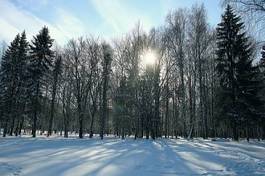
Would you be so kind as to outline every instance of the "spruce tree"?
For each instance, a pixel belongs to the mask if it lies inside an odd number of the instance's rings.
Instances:
[[[24,121],[24,117],[27,115],[25,111],[27,103],[28,103],[28,94],[27,90],[28,82],[28,75],[27,68],[29,60],[28,54],[29,48],[29,43],[27,42],[25,30],[23,33],[22,31],[21,37],[19,43],[19,60],[17,64],[17,68],[16,72],[18,79],[17,99],[17,112],[16,116],[18,117],[17,127],[16,125],[15,133],[16,135],[21,134],[21,130],[23,126]]]
[[[238,116],[236,108],[236,77],[235,79],[236,64],[238,60],[237,45],[237,40],[240,36],[240,32],[244,25],[240,21],[240,17],[236,16],[231,8],[228,4],[224,15],[222,15],[222,22],[218,24],[217,31],[217,71],[219,75],[220,79],[221,94],[223,107],[221,107],[223,114],[230,119],[232,123],[233,133],[233,139],[238,140],[237,128],[238,120]]]
[[[257,76],[257,69],[252,64],[252,54],[253,50],[250,42],[244,30],[244,24],[240,22],[241,18],[234,13],[232,8],[228,5],[225,12],[222,16],[222,22],[218,24],[217,31],[217,71],[219,75],[220,81],[221,92],[221,96],[220,100],[222,105],[221,110],[222,114],[227,118],[228,118],[231,123],[233,131],[233,139],[237,141],[239,137],[238,134],[239,123],[245,122],[250,119],[253,115],[257,113],[255,106],[259,105],[259,100],[257,96],[257,90],[259,86],[259,82]]]
[[[259,66],[260,76],[262,87],[260,91],[259,90],[259,95],[264,103],[265,99],[265,46],[263,46],[261,52],[261,58],[259,62]],[[265,108],[263,104],[262,112],[261,110],[262,114],[262,115],[259,122],[261,122],[260,124],[262,128],[262,138],[264,141],[265,137],[265,117],[264,108]]]
[[[242,37],[242,41],[238,41],[238,45],[241,45],[242,49],[240,53],[240,58],[236,66],[236,76],[238,84],[237,99],[238,97],[237,104],[241,125],[242,123],[245,128],[245,131],[248,142],[250,133],[250,127],[253,127],[260,118],[260,113],[262,102],[260,98],[258,93],[261,88],[261,82],[259,78],[259,71],[257,66],[253,66],[252,51],[253,50],[250,43],[249,43],[247,38]]]
[[[30,52],[30,61],[29,66],[30,80],[31,102],[33,116],[32,133],[32,137],[36,137],[37,122],[37,118],[39,114],[40,110],[40,101],[42,94],[42,89],[45,84],[44,80],[47,75],[50,71],[52,63],[52,60],[54,56],[54,52],[51,49],[53,43],[53,39],[50,37],[48,28],[47,27],[43,27],[37,35],[33,37],[32,43],[30,46],[31,51]]]
[[[19,53],[19,47],[20,35],[18,34],[12,42],[4,54],[2,58],[1,64],[0,79],[0,83],[1,89],[0,87],[1,108],[1,112],[4,118],[4,128],[3,137],[5,137],[8,129],[8,125],[10,122],[10,129],[9,134],[11,134],[12,136],[13,130],[13,126],[15,118],[14,114],[16,99],[17,80],[16,75],[16,63],[18,59]]]

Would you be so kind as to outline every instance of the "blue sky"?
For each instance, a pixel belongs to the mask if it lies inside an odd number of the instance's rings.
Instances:
[[[87,35],[99,36],[106,39],[116,38],[124,34],[132,29],[139,20],[145,31],[149,31],[151,27],[156,27],[161,25],[165,22],[165,17],[169,11],[179,8],[191,7],[195,3],[199,4],[204,3],[206,9],[208,14],[208,20],[210,25],[214,26],[219,22],[222,11],[219,0],[0,0],[0,40],[4,40],[8,42],[13,39],[16,34],[23,31],[25,29],[29,37],[30,38],[39,31],[41,27],[45,25],[49,27],[52,37],[60,44],[65,44],[69,39]]]

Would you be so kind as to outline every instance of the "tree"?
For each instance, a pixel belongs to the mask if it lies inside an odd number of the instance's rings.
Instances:
[[[237,98],[238,96],[237,104],[241,121],[243,121],[244,126],[247,139],[249,142],[250,134],[250,128],[254,129],[253,128],[255,124],[261,120],[260,118],[261,116],[263,102],[261,100],[259,96],[259,92],[261,88],[261,81],[259,77],[259,71],[257,66],[253,66],[253,48],[247,37],[243,36],[238,41],[238,45],[240,46],[241,50],[238,63],[236,65],[236,74],[238,85]]]
[[[29,68],[30,76],[31,80],[30,81],[31,99],[31,103],[33,115],[32,134],[33,137],[36,137],[37,123],[38,116],[40,111],[41,105],[40,98],[41,100],[43,90],[43,86],[45,85],[44,79],[50,72],[54,55],[54,53],[51,49],[53,43],[53,39],[50,37],[48,28],[47,27],[43,27],[37,35],[33,37],[32,44],[30,44],[30,59]]]
[[[19,33],[11,43],[7,50],[5,52],[1,62],[1,70],[0,74],[1,82],[1,112],[4,117],[4,128],[3,137],[5,137],[8,129],[8,122],[10,122],[11,126],[10,132],[11,136],[13,132],[13,126],[15,118],[14,114],[16,99],[16,94],[17,84],[18,82],[16,76],[16,69],[19,51],[19,48],[20,36]]]
[[[139,98],[140,104],[141,109],[140,114],[143,126],[142,124],[142,127],[145,132],[146,138],[148,140],[151,133],[151,136],[154,140],[154,131],[153,124],[155,119],[156,121],[154,114],[154,91],[155,85],[154,87],[155,81],[155,70],[153,66],[149,65],[147,65],[145,71],[144,69],[144,73],[141,75],[140,84],[139,83],[140,89],[139,94],[140,94]]]
[[[122,135],[122,139],[126,138],[125,137],[125,130],[129,130],[128,125],[129,124],[128,121],[130,120],[129,115],[129,106],[128,108],[129,102],[129,98],[127,85],[127,81],[125,75],[122,80],[121,78],[120,84],[115,93],[114,104],[114,114],[115,122],[117,133]]]
[[[237,6],[239,9],[241,11],[245,13],[247,12],[254,13],[264,13],[265,11],[265,1],[263,0],[224,0],[224,4],[229,4],[229,3],[237,5]]]
[[[265,17],[264,19],[265,9],[265,0],[223,0],[223,4],[224,6],[228,4],[229,4],[242,16],[244,21],[247,26],[248,30],[248,32],[252,34],[257,39],[255,39],[257,44],[264,44],[264,38],[263,40],[264,32],[264,23]]]
[[[220,77],[221,97],[220,101],[224,105],[221,107],[222,111],[231,123],[233,131],[233,137],[236,141],[239,138],[238,133],[239,124],[243,117],[244,116],[250,116],[246,114],[248,114],[252,111],[250,109],[254,102],[249,102],[254,100],[258,101],[253,91],[252,93],[254,87],[259,87],[254,79],[255,75],[255,70],[252,66],[252,49],[249,40],[246,36],[246,34],[243,30],[244,26],[239,16],[235,15],[232,8],[228,5],[224,14],[222,17],[222,22],[218,24],[217,31],[217,70]]]
[[[187,137],[186,120],[186,100],[185,81],[185,77],[184,79],[185,73],[185,54],[184,50],[186,41],[186,31],[187,19],[186,14],[187,12],[183,9],[181,9],[169,14],[167,17],[167,26],[166,30],[167,36],[167,42],[168,42],[167,46],[169,50],[170,55],[174,58],[174,62],[177,63],[173,65],[177,68],[175,68],[178,72],[179,78],[178,83],[179,81],[179,87],[178,89],[179,93],[180,115],[182,119],[183,124],[182,125],[182,134]]]
[[[65,49],[65,77],[68,83],[65,85],[72,87],[70,91],[71,91],[75,99],[73,106],[76,107],[78,118],[79,134],[79,138],[83,138],[84,121],[87,119],[91,119],[90,128],[90,136],[93,136],[94,117],[98,109],[97,105],[102,80],[101,73],[101,69],[99,65],[102,55],[102,48],[99,44],[98,41],[92,38],[80,38],[77,40],[71,40]],[[72,94],[66,90],[64,91],[68,92],[70,96]],[[69,107],[67,102],[65,108]],[[85,115],[89,117],[84,119]]]
[[[100,127],[100,136],[102,140],[103,138],[103,137],[105,129],[105,122],[107,117],[108,105],[107,93],[109,85],[109,76],[111,69],[112,55],[112,51],[111,47],[107,44],[104,43],[102,46],[103,52],[103,59],[102,64],[103,68],[102,79],[103,77],[102,92],[101,108],[101,112]]]
[[[73,78],[71,70],[72,69],[70,64],[67,62],[66,57],[68,55],[64,54],[62,58],[64,58],[64,63],[62,60],[62,76],[60,77],[61,79],[61,83],[59,87],[59,95],[61,102],[63,118],[63,122],[64,136],[66,138],[68,138],[68,133],[70,125],[71,119],[74,119],[74,109],[74,103],[73,88],[74,90]]]
[[[66,64],[69,65],[69,71],[70,71],[74,87],[73,90],[73,95],[75,96],[78,115],[79,129],[79,138],[83,138],[83,121],[85,109],[85,105],[87,100],[85,92],[88,83],[86,78],[84,77],[87,77],[87,71],[86,69],[87,65],[86,61],[84,57],[85,41],[81,38],[80,37],[78,41],[72,40],[68,43],[68,45],[66,49],[66,55],[67,61],[66,59]]]
[[[3,56],[7,48],[7,45],[5,41],[2,41],[0,45],[0,59],[2,59]],[[0,60],[0,61],[1,61],[1,60]]]
[[[27,53],[28,55],[28,43],[26,40],[26,35],[24,31],[21,35],[21,38],[19,33],[15,38],[11,45],[5,53],[2,61],[1,72],[1,78],[3,98],[3,103],[2,109],[3,107],[2,113],[4,114],[8,112],[10,123],[10,127],[9,134],[13,136],[13,131],[16,136],[21,133],[21,129],[23,125],[25,112],[25,108],[27,101],[27,94],[26,90],[27,86],[27,73],[26,71],[28,58]],[[7,120],[6,124],[5,128],[7,128]],[[4,107],[8,105],[10,107]]]
[[[24,123],[24,119],[27,114],[26,109],[26,107],[29,101],[28,90],[27,91],[29,81],[29,77],[27,69],[28,67],[29,58],[28,54],[29,50],[29,43],[27,42],[26,35],[25,31],[23,32],[22,32],[19,44],[19,59],[18,61],[16,75],[17,73],[18,80],[17,99],[18,106],[17,107],[17,111],[16,117],[17,115],[18,120],[15,132],[16,135],[21,134],[21,131]]]
[[[22,129],[27,133],[30,124],[35,138],[37,129],[43,133],[48,129],[48,136],[59,131],[66,138],[69,133],[79,133],[79,139],[89,132],[89,137],[93,137],[94,133],[99,133],[101,138],[106,134],[112,133],[124,138],[133,134],[136,139],[145,137],[155,139],[164,135],[166,138],[182,136],[189,138],[196,137],[232,137],[236,140],[240,137],[258,137],[265,136],[264,111],[264,79],[265,51],[261,51],[263,56],[257,68],[255,64],[254,40],[248,37],[240,18],[229,5],[216,31],[207,23],[206,11],[202,5],[196,5],[189,9],[178,9],[169,13],[166,19],[166,24],[158,28],[154,28],[147,33],[143,32],[139,23],[130,33],[116,41],[112,47],[106,43],[101,43],[99,38],[81,38],[70,40],[63,50],[52,49],[53,41],[50,37],[48,29],[44,27],[33,39],[30,46],[27,41],[25,32],[15,38],[4,54],[0,70],[0,127],[4,129],[4,134],[19,135]],[[151,64],[145,64],[144,59],[150,59],[150,54],[156,61]],[[253,2],[250,0],[245,0],[244,2]],[[254,1],[258,3],[263,1]]]
[[[265,46],[263,46],[261,52],[261,58],[258,64],[259,68],[261,83],[262,87],[259,91],[259,96],[263,102],[265,101],[265,72]],[[261,117],[259,121],[257,122],[261,121],[260,122],[262,133],[262,139],[265,139],[265,122],[264,117],[265,119],[264,111],[262,109],[261,114]],[[264,109],[264,103],[263,104],[263,108],[261,108]]]
[[[139,23],[138,23],[131,33],[130,33],[116,44],[115,49],[114,64],[113,62],[114,68],[114,74],[116,82],[114,86],[118,87],[119,83],[126,77],[127,91],[127,98],[128,102],[127,108],[128,114],[126,122],[128,130],[127,129],[128,134],[134,133],[135,139],[138,137],[142,137],[142,135],[139,135],[139,132],[142,131],[142,125],[139,113],[141,109],[138,99],[139,97],[139,74],[141,65],[140,60],[141,55],[143,52],[147,36],[143,32]]]
[[[50,136],[52,132],[52,128],[54,115],[54,107],[56,95],[58,85],[58,81],[60,76],[62,72],[62,58],[59,54],[56,59],[54,63],[54,67],[52,73],[53,80],[52,87],[52,95],[51,106],[51,110],[50,108],[51,113],[49,121],[49,125],[48,134],[46,135]]]
[[[194,113],[196,101],[195,97],[192,95],[196,94],[195,88],[196,88],[197,80],[198,78],[199,88],[198,86],[199,92],[199,118],[198,120],[202,122],[201,124],[203,127],[203,136],[205,139],[208,135],[208,127],[207,107],[205,107],[206,102],[207,98],[205,94],[207,84],[204,83],[206,79],[205,77],[207,70],[206,71],[207,57],[207,51],[210,45],[211,35],[210,37],[209,31],[206,20],[206,12],[203,5],[199,6],[194,6],[192,9],[188,32],[189,42],[188,47],[190,47],[190,56],[194,63],[190,63],[190,73],[189,77],[190,81],[190,96],[191,100],[190,104],[191,108],[190,117],[190,137],[192,137],[195,121],[194,117],[195,113]]]

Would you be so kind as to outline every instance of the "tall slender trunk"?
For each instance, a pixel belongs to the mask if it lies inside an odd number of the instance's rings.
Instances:
[[[169,79],[168,81],[168,77],[167,75],[166,86],[166,105],[165,120],[165,138],[169,137],[168,136],[168,132],[169,120],[169,86],[168,88],[169,84],[168,86]]]
[[[93,136],[93,131],[94,123],[94,119],[96,111],[96,106],[93,106],[93,111],[91,115],[91,119],[90,128],[90,133],[89,138],[92,138]]]
[[[79,110],[78,114],[79,112],[79,138],[83,138],[83,111],[82,113],[81,107],[78,108]],[[80,104],[79,106],[81,106]]]
[[[37,107],[39,104],[39,83],[38,81],[36,88],[36,93],[35,102],[33,106],[34,107],[33,118],[32,134],[32,137],[35,138],[36,136],[37,120],[37,115],[38,107]]]
[[[10,128],[9,135],[12,136],[13,134],[13,132],[15,124],[15,117],[13,113],[12,114],[12,119]]]
[[[17,120],[15,131],[14,130],[15,136],[18,136],[19,126],[20,122],[19,124],[19,120]]]
[[[183,121],[183,136],[186,137],[187,137],[186,128],[186,109],[185,94],[185,90],[184,73],[184,65],[183,60],[184,58],[183,49],[184,48],[180,47],[179,52],[179,64],[180,80],[181,83],[180,87],[181,91],[180,95],[181,105],[181,117]],[[182,42],[180,42],[181,44],[182,47]]]
[[[104,76],[103,81],[102,99],[102,108],[101,123],[100,134],[100,138],[103,139],[103,137],[105,129],[105,123],[107,116],[107,97],[108,81],[108,65],[106,62],[105,68],[103,76]]]
[[[64,120],[64,137],[67,138],[68,138],[68,134],[69,128],[68,130],[69,126],[69,119],[68,115],[65,115]]]
[[[144,134],[144,125],[143,116],[141,119],[141,138],[143,138]]]
[[[193,123],[194,123],[193,121],[193,117],[194,115],[192,109],[193,111],[192,107],[193,109],[193,101],[192,90],[191,81],[191,77],[189,74],[188,81],[189,97],[189,106],[190,120],[189,124],[190,128],[190,130],[188,138],[193,138],[193,126],[194,128]]]
[[[250,134],[249,122],[247,120],[246,129],[246,137],[248,142],[249,142]]]
[[[199,112],[200,118],[199,120],[203,122],[203,136],[204,140],[207,136],[206,135],[205,120],[204,114],[203,101],[203,89],[202,74],[202,63],[201,63],[202,61],[200,55],[198,57],[198,68],[199,74],[198,72],[199,76],[198,74],[199,78],[199,99],[200,97],[199,104]]]
[[[67,138],[68,138],[69,124],[69,108],[67,103],[67,107],[65,107],[65,103],[63,101],[63,110],[64,124],[64,137]]]
[[[93,136],[93,129],[94,119],[94,115],[91,120],[90,127],[90,133],[89,138],[92,138]]]
[[[52,90],[52,95],[51,108],[51,112],[49,121],[49,125],[48,132],[47,136],[50,136],[52,134],[52,130],[54,115],[54,109],[55,101],[57,86],[57,76],[55,76],[55,78]]]
[[[125,139],[125,129],[126,128],[122,127],[122,133],[121,131],[122,135],[122,139]]]
[[[146,127],[146,139],[149,139],[149,129],[150,128]]]
[[[4,124],[3,138],[4,137],[6,137],[8,125],[8,118],[6,118]]]
[[[133,139],[137,139],[139,136],[138,132],[139,134],[140,125],[140,117],[138,114],[137,118],[136,127],[135,134],[135,138]]]
[[[176,102],[175,87],[174,85],[173,96],[173,104],[172,102],[173,109],[172,107],[173,111],[173,129],[174,133],[173,131],[174,134],[173,134],[177,139],[177,129],[176,131],[177,125],[177,117]]]
[[[19,135],[21,135],[22,127],[23,129],[24,120],[24,116],[23,114],[19,125],[19,132],[18,130]]]

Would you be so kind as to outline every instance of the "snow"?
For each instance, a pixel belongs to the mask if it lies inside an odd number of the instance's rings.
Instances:
[[[108,137],[102,141],[98,138],[92,139],[79,139],[74,137],[67,139],[59,137],[45,138],[47,137],[39,137],[35,139],[28,137],[10,137],[6,138],[0,138],[0,175],[3,176],[61,176],[70,176],[100,175],[104,176],[121,175],[131,176],[168,175],[261,175],[265,175],[265,142],[252,141],[248,144],[246,141],[236,142],[215,140],[215,141],[198,139],[190,141],[183,139],[168,139],[148,140],[142,139],[136,140],[130,139],[122,140],[112,137]]]

